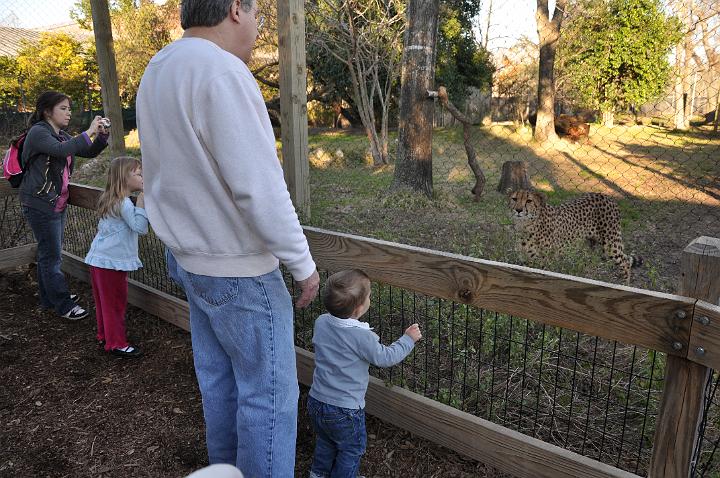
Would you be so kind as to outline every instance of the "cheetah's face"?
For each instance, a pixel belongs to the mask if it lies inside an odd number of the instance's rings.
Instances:
[[[531,220],[535,218],[544,206],[545,202],[544,197],[539,193],[527,190],[517,190],[509,194],[509,205],[512,218],[517,221]]]

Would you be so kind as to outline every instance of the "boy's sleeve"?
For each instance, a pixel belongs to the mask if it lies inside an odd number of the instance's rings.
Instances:
[[[148,221],[145,209],[134,206],[129,198],[126,198],[123,202],[121,210],[121,214],[123,219],[133,231],[141,235],[148,233]]]
[[[373,365],[380,367],[389,367],[397,364],[406,358],[413,349],[415,344],[411,338],[405,334],[389,346],[382,345],[376,338],[374,333],[367,331],[362,331],[364,332],[360,337],[358,343],[358,354],[365,360]]]

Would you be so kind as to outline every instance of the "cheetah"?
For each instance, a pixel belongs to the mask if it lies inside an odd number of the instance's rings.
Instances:
[[[558,206],[547,205],[544,195],[538,192],[526,190],[517,190],[509,193],[509,206],[520,234],[520,249],[531,262],[540,256],[544,256],[580,239],[585,239],[592,249],[600,242],[604,250],[603,258],[613,260],[623,273],[627,285],[630,280],[631,268],[642,264],[642,257],[625,254],[621,235],[619,207],[612,198],[598,193],[587,193]]]

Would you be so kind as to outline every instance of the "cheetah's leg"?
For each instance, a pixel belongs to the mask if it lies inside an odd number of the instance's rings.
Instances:
[[[629,284],[631,275],[631,268],[633,264],[633,258],[625,253],[621,237],[618,233],[618,235],[606,236],[603,241],[604,254],[606,258],[612,258],[616,266],[619,267],[623,274],[626,284]]]

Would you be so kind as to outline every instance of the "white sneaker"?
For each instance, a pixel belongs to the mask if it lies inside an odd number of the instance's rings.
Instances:
[[[79,320],[84,318],[88,316],[88,312],[84,309],[78,305],[75,305],[72,309],[65,314],[62,315],[62,317],[71,320]]]

